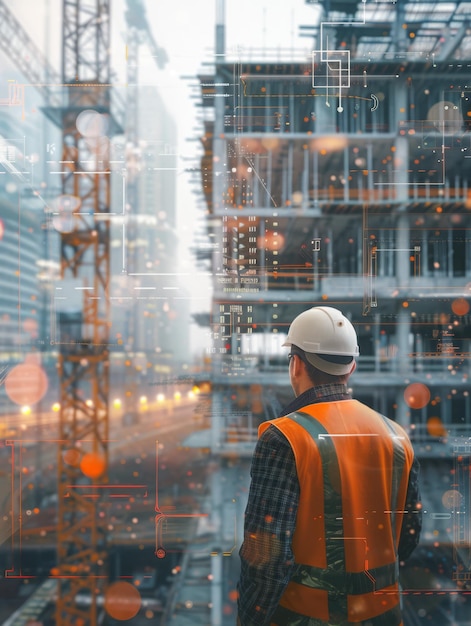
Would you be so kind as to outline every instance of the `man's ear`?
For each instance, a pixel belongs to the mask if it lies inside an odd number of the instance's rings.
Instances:
[[[301,358],[296,353],[293,358],[293,375],[299,377],[302,371],[302,369],[305,369],[305,364]]]
[[[353,363],[352,367],[349,373],[349,376],[353,374],[353,373],[356,369],[357,364],[355,359],[353,362]]]

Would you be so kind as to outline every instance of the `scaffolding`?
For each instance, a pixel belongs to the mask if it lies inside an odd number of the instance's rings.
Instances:
[[[202,106],[214,114],[205,114],[201,181],[209,215],[207,231],[218,244],[206,252],[214,277],[214,294],[209,324],[213,339],[212,370],[211,452],[220,460],[221,476],[235,457],[247,475],[259,423],[279,415],[291,398],[286,359],[280,348],[292,318],[311,306],[327,304],[340,308],[354,323],[359,337],[360,355],[352,383],[356,397],[402,424],[408,431],[425,466],[447,456],[450,476],[454,457],[452,441],[461,440],[469,430],[471,419],[469,380],[471,373],[471,252],[469,130],[471,92],[467,80],[471,63],[471,40],[468,27],[469,3],[318,2],[318,23],[302,29],[312,40],[312,50],[274,62],[262,52],[238,50],[238,59],[219,47],[213,70],[200,75]],[[220,512],[230,505],[230,498],[216,489],[212,505],[223,555],[228,533]],[[432,526],[443,543],[451,542],[443,523],[426,519],[426,530]],[[430,510],[438,509],[437,494],[425,494]],[[220,23],[215,40],[224,42],[224,29]],[[227,560],[223,580],[229,577],[231,566]]]

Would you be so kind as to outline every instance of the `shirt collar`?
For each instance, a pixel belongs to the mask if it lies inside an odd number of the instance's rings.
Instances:
[[[284,416],[289,414],[311,404],[329,401],[347,400],[352,398],[345,384],[332,383],[314,386],[302,393],[291,402],[288,405],[279,416]]]

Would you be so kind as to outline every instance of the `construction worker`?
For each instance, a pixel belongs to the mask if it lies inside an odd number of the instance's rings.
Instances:
[[[303,311],[290,325],[287,339],[290,382],[296,397],[279,418],[262,423],[252,461],[251,483],[245,517],[244,539],[240,550],[241,572],[238,587],[238,626],[317,626],[354,624],[358,626],[401,626],[402,622],[398,577],[399,563],[410,556],[418,542],[421,526],[421,509],[418,482],[419,467],[407,434],[399,425],[352,398],[347,389],[347,380],[356,367],[355,358],[359,353],[356,333],[350,321],[336,308],[322,306]]]

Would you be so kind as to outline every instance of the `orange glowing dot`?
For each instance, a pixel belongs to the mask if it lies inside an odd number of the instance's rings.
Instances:
[[[422,408],[426,406],[430,400],[430,390],[425,384],[421,383],[413,383],[408,385],[404,391],[404,399],[406,403],[410,408],[414,409],[418,409]]]
[[[403,308],[407,308],[409,307],[409,303],[406,301],[405,300],[402,304]]]
[[[465,315],[469,312],[470,308],[469,302],[466,299],[462,298],[456,298],[452,303],[451,307],[454,314],[460,316]]]
[[[106,463],[103,457],[96,453],[86,453],[83,457],[80,463],[80,468],[84,475],[90,478],[97,478],[103,474],[106,468]]]
[[[237,589],[234,589],[228,592],[230,593],[228,594],[229,598],[232,602],[236,602],[238,598],[238,593]]]
[[[443,212],[443,208],[440,206],[436,208],[436,212],[438,213],[442,213]]]
[[[431,437],[442,437],[446,435],[446,430],[441,420],[438,416],[432,416],[427,422],[427,431]]]
[[[104,607],[106,612],[113,618],[120,621],[129,620],[136,616],[141,606],[141,597],[139,591],[130,583],[122,581],[118,581],[110,585],[105,592],[104,601]]]

